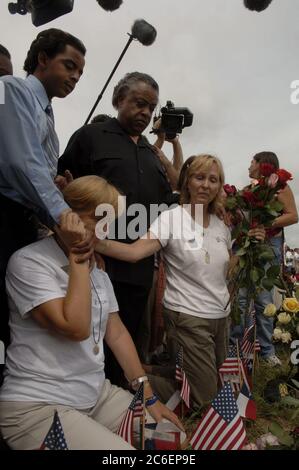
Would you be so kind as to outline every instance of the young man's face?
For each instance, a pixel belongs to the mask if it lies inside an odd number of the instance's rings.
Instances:
[[[73,46],[67,45],[64,51],[51,58],[47,57],[46,55],[41,53],[39,57],[39,65],[34,74],[41,80],[46,90],[49,99],[56,97],[64,98],[73,91],[83,72],[85,61],[83,54]]]
[[[13,75],[13,69],[11,61],[7,56],[1,53],[0,54],[0,76],[9,75]]]
[[[137,82],[130,88],[125,96],[118,101],[118,119],[123,128],[128,132],[130,136],[136,136],[141,135],[150,122],[153,112],[157,105],[158,101],[158,94],[156,90],[154,90],[152,86],[144,82],[141,81]]]

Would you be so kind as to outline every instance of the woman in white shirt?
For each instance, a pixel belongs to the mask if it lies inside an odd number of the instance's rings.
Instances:
[[[228,337],[228,318],[230,310],[227,305],[229,297],[226,279],[231,251],[231,239],[229,229],[216,214],[218,208],[221,204],[222,190],[224,182],[224,175],[222,165],[219,159],[210,155],[198,155],[188,159],[183,166],[180,178],[180,205],[161,214],[150,227],[146,236],[129,245],[109,240],[97,241],[96,251],[126,261],[135,262],[154,253],[162,248],[166,274],[166,287],[163,301],[165,325],[168,341],[177,352],[179,347],[183,347],[184,369],[188,379],[194,404],[200,405],[214,398],[217,392],[217,370],[226,357]],[[251,236],[261,237],[263,232],[258,229],[251,232]]]
[[[75,213],[80,214],[79,222],[72,211],[62,216],[60,229],[65,231],[64,243],[58,233],[19,250],[10,259],[7,271],[6,280],[10,312],[11,343],[8,347],[4,382],[0,390],[0,422],[1,432],[11,449],[39,449],[53,421],[54,412],[58,412],[68,449],[132,449],[131,445],[115,434],[133,397],[129,392],[113,385],[105,378],[103,340],[107,342],[123,369],[129,381],[136,385],[144,383],[144,395],[148,411],[158,421],[165,417],[181,426],[176,416],[153,396],[153,392],[138,358],[133,342],[117,313],[118,307],[111,283],[106,273],[98,269],[87,261],[79,263],[70,247],[80,240],[86,229],[94,231],[99,218],[95,217],[95,208],[102,203],[111,204],[116,210],[119,192],[102,178],[95,176],[85,176],[70,183],[64,190],[64,198]]]

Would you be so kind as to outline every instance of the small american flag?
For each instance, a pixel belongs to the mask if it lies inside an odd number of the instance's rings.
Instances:
[[[68,450],[64,434],[60,420],[57,411],[55,411],[53,422],[41,446],[39,450]]]
[[[241,344],[241,350],[244,358],[244,362],[247,366],[251,360],[252,361],[254,357],[254,353],[256,352],[256,326],[255,313],[251,312],[248,317],[248,325],[246,326]]]
[[[239,374],[239,360],[240,360],[238,356],[237,346],[233,345],[235,346],[230,346],[227,357],[219,369],[219,374]]]
[[[135,394],[120,424],[117,434],[120,436],[130,444],[133,444],[133,423],[134,417],[139,417],[143,416],[144,411],[143,402],[143,382]]]
[[[238,407],[230,384],[228,382],[221,390],[217,397],[212,401],[211,405],[197,427],[190,441],[191,446],[195,450],[239,450],[244,446],[246,439],[246,433],[242,419],[239,414]]]
[[[255,341],[255,352],[260,352],[261,350],[261,348],[259,340],[256,338]]]
[[[183,349],[184,348],[180,347],[177,353],[176,360],[176,366],[175,379],[180,383],[182,383],[181,391],[180,394],[182,399],[188,408],[190,408],[190,387],[185,373],[183,369]]]
[[[230,381],[234,391],[239,391],[241,386],[240,381],[241,377],[241,367],[240,365],[241,361],[238,353],[238,349],[236,345],[231,345],[229,349],[228,356],[219,369],[219,374],[222,385],[226,382]]]

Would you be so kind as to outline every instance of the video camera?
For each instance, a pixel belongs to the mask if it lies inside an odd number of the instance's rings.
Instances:
[[[159,129],[152,129],[153,133],[157,134],[160,132],[164,132],[167,139],[174,139],[178,133],[182,133],[182,129],[186,127],[190,127],[193,122],[193,115],[189,109],[185,107],[175,107],[173,102],[167,100],[166,106],[161,108],[161,111],[159,116],[154,117],[154,122],[161,118],[161,124]]]
[[[18,0],[15,3],[11,2],[8,5],[8,9],[11,14],[19,14],[24,15],[31,12],[32,18],[32,22],[35,26],[39,26],[49,22],[57,18],[58,17],[71,12],[73,10],[74,0]]]

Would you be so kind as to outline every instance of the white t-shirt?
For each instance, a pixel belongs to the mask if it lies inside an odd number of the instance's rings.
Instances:
[[[164,212],[154,221],[149,230],[160,242],[163,248],[163,257],[165,261],[166,279],[166,285],[163,302],[166,308],[199,317],[213,319],[223,318],[229,315],[229,307],[225,310],[229,297],[226,281],[226,277],[229,260],[229,252],[231,245],[231,236],[228,227],[215,215],[211,215],[209,227],[204,230],[204,234],[198,232],[196,236],[189,229],[185,230],[184,237],[179,238],[178,233],[181,226],[191,227],[191,215],[181,205],[175,208]]]
[[[11,339],[11,343],[8,349],[4,383],[0,390],[0,400],[58,403],[82,409],[94,406],[100,394],[105,377],[104,372],[104,363],[103,340],[109,313],[118,311],[118,306],[111,283],[106,273],[94,267],[91,276],[95,288],[92,287],[92,316],[90,337],[82,342],[76,342],[40,327],[38,323],[31,318],[30,312],[33,308],[53,299],[65,297],[67,290],[69,261],[52,235],[16,252],[9,261],[6,278],[6,285],[9,298]],[[100,351],[96,356],[93,349],[99,336],[100,322],[102,327],[98,344]]]

